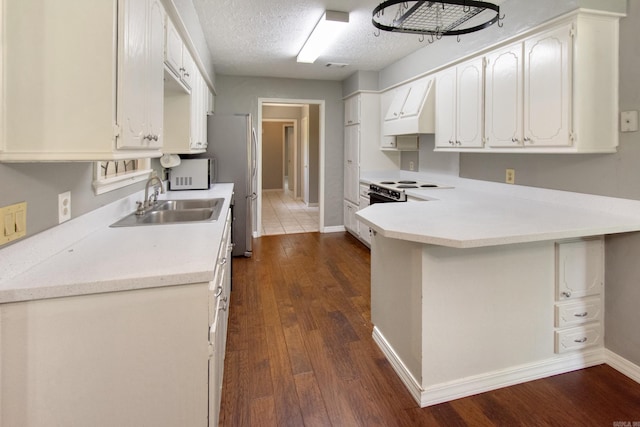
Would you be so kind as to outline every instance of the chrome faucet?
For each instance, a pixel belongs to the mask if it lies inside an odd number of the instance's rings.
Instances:
[[[164,194],[165,190],[162,182],[158,176],[154,174],[150,177],[146,183],[145,188],[144,202],[138,202],[138,206],[136,212],[137,215],[141,215],[145,213],[145,209],[149,207],[157,201],[157,197],[158,193],[157,186],[153,186],[156,188],[153,195],[149,196],[149,188],[153,181],[157,181],[157,185],[159,185],[160,189],[160,193]],[[154,198],[152,203],[151,198]]]

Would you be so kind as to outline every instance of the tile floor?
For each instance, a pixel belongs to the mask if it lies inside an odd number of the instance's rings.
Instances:
[[[263,190],[262,195],[262,235],[290,234],[295,233],[315,232],[319,231],[319,207],[307,207],[302,200],[294,200],[290,195],[288,191],[282,190]]]

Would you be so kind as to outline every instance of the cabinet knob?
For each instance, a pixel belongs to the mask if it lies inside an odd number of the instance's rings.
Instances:
[[[519,139],[514,137],[515,138],[513,138],[510,140],[514,143],[519,143]]]
[[[184,76],[187,77],[191,76],[190,75],[188,72],[184,72]]]
[[[527,137],[525,137],[524,140],[524,142],[530,143],[534,143],[534,142],[531,138]]]
[[[450,145],[454,145],[454,141],[450,140],[448,141]]]
[[[571,292],[567,291],[563,291],[560,295],[566,298],[570,298],[571,296]]]
[[[461,143],[458,139],[456,142],[456,145],[461,145]]]
[[[153,139],[154,141],[158,141],[159,137],[158,135],[153,135]]]
[[[222,294],[223,290],[222,286],[219,285],[216,290],[216,291],[214,295],[216,297],[220,296]]]

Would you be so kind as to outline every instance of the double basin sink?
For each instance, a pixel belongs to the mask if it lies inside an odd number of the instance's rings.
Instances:
[[[211,222],[217,220],[221,212],[224,200],[224,198],[213,198],[209,199],[160,200],[155,204],[145,209],[143,213],[134,212],[111,225],[111,227],[118,227],[150,225],[203,222]]]

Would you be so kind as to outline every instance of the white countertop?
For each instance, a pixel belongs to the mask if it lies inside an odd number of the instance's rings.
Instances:
[[[415,173],[401,171],[388,173],[381,172],[363,173],[362,184],[382,179],[413,179],[447,185],[455,188],[409,190],[406,194],[426,201],[418,202],[375,204],[356,213],[358,219],[385,237],[457,248],[468,248],[592,236],[640,230],[640,201],[622,199],[464,179],[453,176]]]
[[[159,199],[183,199],[223,197],[225,201],[218,221],[213,222],[109,228],[110,224],[134,210],[135,200],[141,199],[137,194],[85,215],[56,227],[0,250],[0,303],[98,293],[205,282],[213,280],[216,261],[234,184],[214,184],[210,190],[188,191],[169,191]]]

